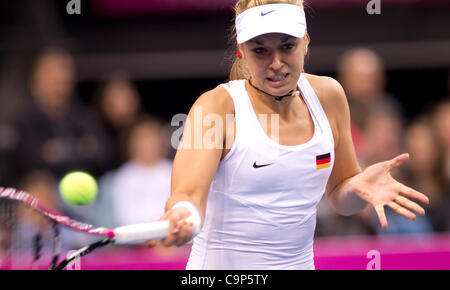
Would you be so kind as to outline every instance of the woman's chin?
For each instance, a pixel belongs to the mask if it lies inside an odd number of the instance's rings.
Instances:
[[[280,87],[278,87],[266,86],[265,92],[266,92],[274,96],[283,96],[287,95],[294,90],[295,90],[296,86],[296,84],[292,84],[294,85],[287,85]]]

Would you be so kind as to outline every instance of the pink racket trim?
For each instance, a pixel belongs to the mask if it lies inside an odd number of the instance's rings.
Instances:
[[[23,191],[11,188],[0,187],[0,198],[4,198],[18,201],[23,203],[32,208],[36,209],[39,213],[60,224],[66,227],[82,232],[93,235],[101,236],[114,237],[115,235],[113,229],[106,228],[100,227],[96,227],[92,225],[80,222],[72,219],[46,207],[39,203],[38,199]]]

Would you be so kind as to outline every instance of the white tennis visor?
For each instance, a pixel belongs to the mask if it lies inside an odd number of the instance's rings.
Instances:
[[[237,35],[237,43],[241,44],[253,38],[263,34],[272,33],[281,33],[290,35],[298,38],[302,38],[305,36],[306,26],[306,20],[304,11],[300,6],[289,4],[268,4],[251,8],[238,15],[235,22]]]

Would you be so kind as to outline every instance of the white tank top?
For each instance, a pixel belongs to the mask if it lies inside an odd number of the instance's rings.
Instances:
[[[234,100],[236,132],[235,140],[230,151],[219,164],[209,190],[204,225],[194,241],[186,269],[314,269],[313,250],[313,240],[316,222],[316,207],[323,195],[334,161],[334,141],[330,125],[318,98],[306,78],[302,75],[299,80],[298,84],[314,123],[314,133],[312,139],[301,145],[289,146],[278,144],[267,136],[257,118],[245,87],[245,80],[231,81],[229,85],[222,84]]]

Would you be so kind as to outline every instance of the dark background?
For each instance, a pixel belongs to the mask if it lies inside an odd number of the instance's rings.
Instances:
[[[200,94],[227,80],[228,69],[233,52],[229,37],[233,20],[233,1],[189,1],[185,0],[151,1],[135,0],[122,2],[123,9],[111,9],[121,1],[109,0],[81,0],[81,15],[69,15],[66,10],[67,0],[21,0],[0,2],[0,82],[20,84],[25,80],[33,53],[45,46],[63,46],[72,52],[76,61],[79,80],[78,93],[85,102],[90,102],[98,83],[108,77],[112,71],[127,72],[137,84],[147,110],[169,121],[174,114],[187,112],[194,101]],[[368,47],[379,53],[385,62],[388,78],[387,91],[394,95],[404,107],[407,117],[412,118],[448,95],[449,87],[448,80],[450,60],[450,1],[395,1],[381,0],[381,15],[369,15],[366,11],[367,1],[322,1],[309,1],[307,10],[308,30],[311,37],[310,53],[306,66],[306,72],[336,77],[336,65],[340,55],[348,49],[361,46]]]

